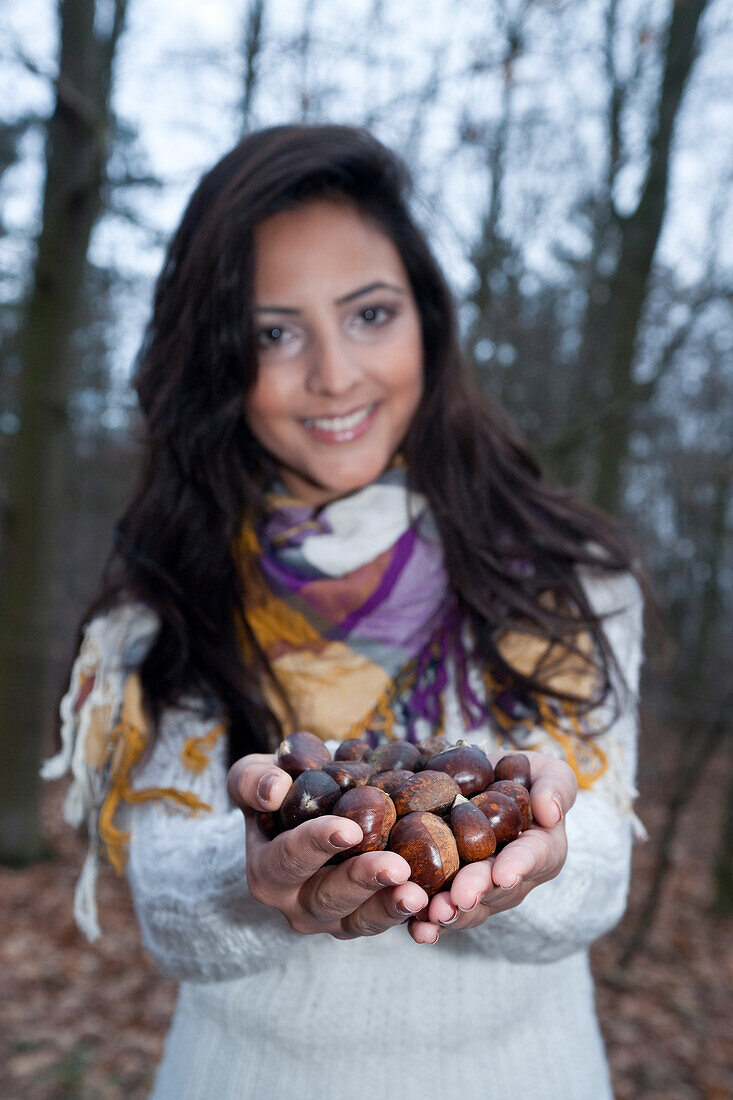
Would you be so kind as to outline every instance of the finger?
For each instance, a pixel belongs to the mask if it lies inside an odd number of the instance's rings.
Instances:
[[[427,920],[439,928],[441,936],[475,927],[485,921],[489,915],[482,903],[486,894],[478,895],[477,902],[469,911],[463,912],[451,903],[449,894],[438,895],[432,900]],[[489,886],[489,890],[497,888]]]
[[[442,891],[432,897],[425,919],[429,922],[442,926],[449,926],[456,922],[460,922],[462,915],[451,899],[450,891]]]
[[[474,911],[485,892],[493,886],[492,873],[493,859],[468,864],[460,870],[453,880],[450,890],[450,903],[459,911],[463,913],[469,913]],[[431,910],[430,917],[434,916]]]
[[[405,859],[395,853],[381,851],[357,855],[336,866],[324,868],[304,883],[299,895],[299,900],[304,909],[316,919],[325,922],[332,922],[349,916],[371,899],[375,894],[384,892],[386,887],[406,884],[410,876],[410,868]],[[425,903],[426,896],[420,887],[416,887],[418,893],[408,890],[408,896],[413,897],[417,896],[421,905]],[[401,920],[405,919],[406,913],[401,913]]]
[[[564,822],[552,829],[531,827],[500,851],[493,861],[492,874],[492,881],[494,885],[503,889],[512,889],[522,881],[527,880],[537,883],[548,880],[556,875],[564,863],[567,851]]]
[[[578,788],[576,776],[572,770],[564,761],[543,757],[539,761],[536,756],[532,763],[532,782],[530,794],[533,818],[540,825],[549,829],[558,824],[574,804]]]
[[[348,819],[331,815],[324,816],[302,824],[277,836],[265,846],[258,849],[258,862],[257,873],[272,886],[286,888],[297,888],[318,871],[331,856],[360,842],[363,837],[363,832],[357,823]]]
[[[530,796],[533,816],[539,825],[548,828],[555,826],[573,806],[577,793],[577,780],[575,774],[565,761],[536,752],[527,751],[524,753],[530,762],[531,788]],[[505,754],[500,751],[487,753],[491,762],[494,767]]]
[[[441,891],[432,899],[425,919],[429,924],[438,926],[441,937],[451,932],[459,932],[464,928],[471,927],[476,909],[468,913],[463,913],[450,901],[450,891]]]
[[[367,900],[351,913],[344,917],[341,922],[342,928],[347,934],[355,936],[371,936],[380,934],[389,928],[404,923],[407,918],[424,908],[428,900],[425,891],[414,882],[408,882],[393,889],[382,889]]]
[[[431,945],[437,943],[441,933],[441,929],[437,924],[423,920],[417,919],[413,919],[408,922],[408,932],[415,943]]]
[[[475,927],[481,924],[491,915],[506,911],[519,905],[533,888],[532,883],[520,880],[518,884],[512,888],[506,889],[496,886],[491,886],[482,896],[471,924],[467,927]]]
[[[241,809],[246,812],[278,809],[292,783],[291,777],[274,763],[275,758],[273,754],[251,754],[240,759],[229,769],[227,780],[227,791],[231,800]]]

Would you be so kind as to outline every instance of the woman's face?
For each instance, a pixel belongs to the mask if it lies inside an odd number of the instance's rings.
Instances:
[[[423,386],[423,356],[420,318],[405,268],[394,244],[349,204],[330,200],[313,200],[305,205],[268,217],[255,230],[255,320],[259,375],[244,405],[249,426],[258,441],[278,460],[282,480],[292,493],[311,505],[320,505],[370,483],[384,471],[402,442],[420,400]]]

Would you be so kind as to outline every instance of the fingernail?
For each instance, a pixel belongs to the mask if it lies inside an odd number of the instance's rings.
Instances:
[[[458,911],[454,909],[453,915],[448,919],[439,921],[440,925],[446,926],[451,924],[457,919],[458,915]]]
[[[498,888],[506,890],[510,890],[517,886],[521,882],[522,878],[521,874],[514,877],[512,882],[505,886],[501,886]]]
[[[412,915],[419,911],[420,906],[416,906],[399,900],[396,907],[399,912],[404,915]]]
[[[399,877],[388,871],[381,871],[376,875],[376,879],[379,884],[383,886],[393,886],[401,884],[408,880],[403,877]]]
[[[329,843],[334,847],[342,849],[352,847],[355,842],[348,839],[341,833],[337,831],[333,833],[329,836]]]
[[[562,817],[562,808],[558,800],[554,796],[552,800],[556,810],[555,824],[559,823]]]
[[[479,899],[477,895],[474,901],[470,906],[466,908],[458,906],[458,909],[462,912],[470,912],[475,909],[478,904]]]
[[[436,931],[434,934],[433,938],[421,942],[432,945],[436,943],[439,937],[439,933]]]
[[[257,788],[257,795],[263,802],[267,802],[271,796],[278,778],[277,776],[271,774],[262,777],[259,782]]]

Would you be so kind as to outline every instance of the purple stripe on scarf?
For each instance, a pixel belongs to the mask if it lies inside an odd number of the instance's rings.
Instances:
[[[269,581],[273,591],[277,596],[283,593],[298,593],[311,582],[313,578],[296,574],[280,560],[264,553],[259,560],[263,572]]]
[[[436,544],[417,538],[414,544],[408,569],[403,572],[394,584],[388,600],[371,611],[366,606],[358,628],[358,639],[380,640],[400,646],[414,653],[424,645],[437,626],[436,613],[445,603],[448,588],[441,550]]]
[[[339,624],[337,636],[343,637],[354,630],[355,626],[364,620],[371,610],[377,607],[389,596],[403,569],[409,561],[415,547],[416,537],[414,530],[410,527],[398,540],[394,547],[391,559],[379,585],[360,608],[356,609]],[[384,638],[384,634],[380,634],[380,638]]]

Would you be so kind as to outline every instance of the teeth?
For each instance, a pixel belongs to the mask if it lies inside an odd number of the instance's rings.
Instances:
[[[364,419],[373,410],[373,405],[369,405],[345,417],[311,419],[305,420],[305,426],[309,428],[316,427],[322,430],[335,432],[348,430],[354,427]]]

